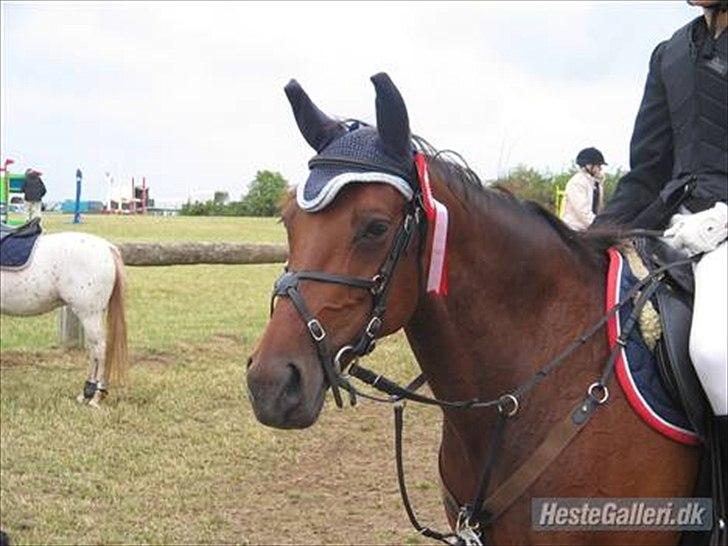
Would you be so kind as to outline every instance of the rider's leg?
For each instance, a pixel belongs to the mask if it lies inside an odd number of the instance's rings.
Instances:
[[[698,376],[709,400],[714,413],[719,416],[728,416],[728,289],[727,285],[728,273],[728,243],[724,242],[716,249],[704,255],[695,267],[695,298],[693,318],[690,337],[690,355]]]
[[[728,243],[723,242],[716,250],[703,256],[695,268],[695,299],[690,341],[690,355],[716,418],[710,425],[712,432],[710,436],[713,470],[713,477],[714,515],[716,523],[712,540],[722,543],[726,537],[725,527],[728,522],[728,515],[726,511],[726,495],[728,491],[728,472],[724,466],[728,449],[728,349],[727,345],[728,325]]]

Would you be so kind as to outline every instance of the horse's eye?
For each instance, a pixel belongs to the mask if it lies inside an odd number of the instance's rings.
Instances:
[[[388,224],[384,222],[380,221],[375,221],[370,223],[367,227],[364,236],[368,238],[372,239],[380,237],[386,233],[388,229]]]

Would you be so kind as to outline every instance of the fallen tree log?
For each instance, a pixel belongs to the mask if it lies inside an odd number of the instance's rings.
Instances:
[[[287,246],[278,244],[263,244],[216,242],[125,242],[116,244],[126,266],[158,266],[204,264],[256,264],[281,263],[286,261],[288,252]]]

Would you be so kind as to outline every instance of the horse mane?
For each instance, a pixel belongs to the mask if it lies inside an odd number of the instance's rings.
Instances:
[[[535,201],[520,199],[509,190],[498,184],[487,186],[459,154],[451,150],[437,150],[422,137],[414,136],[412,140],[416,151],[423,153],[428,157],[428,164],[440,174],[443,182],[469,207],[475,208],[477,212],[485,213],[488,207],[496,206],[510,208],[515,215],[527,217],[545,225],[558,235],[568,248],[584,261],[599,264],[604,263],[606,250],[621,241],[620,232],[616,229],[605,229],[581,231],[572,230],[560,219],[550,211]]]

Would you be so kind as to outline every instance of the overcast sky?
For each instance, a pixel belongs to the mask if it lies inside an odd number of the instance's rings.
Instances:
[[[31,166],[43,171],[50,201],[73,196],[76,167],[84,171],[84,198],[106,198],[105,170],[120,180],[146,176],[153,198],[184,198],[191,192],[226,190],[236,199],[259,169],[278,170],[293,184],[305,178],[311,151],[298,132],[282,88],[294,76],[327,114],[374,121],[374,92],[368,77],[379,71],[388,72],[406,100],[413,130],[439,148],[457,149],[483,178],[494,178],[521,163],[541,169],[557,170],[569,166],[578,149],[592,145],[602,149],[611,168],[628,167],[628,144],[653,47],[701,12],[682,1],[608,2],[354,3],[77,2],[2,3],[1,155],[15,159],[15,173]]]

